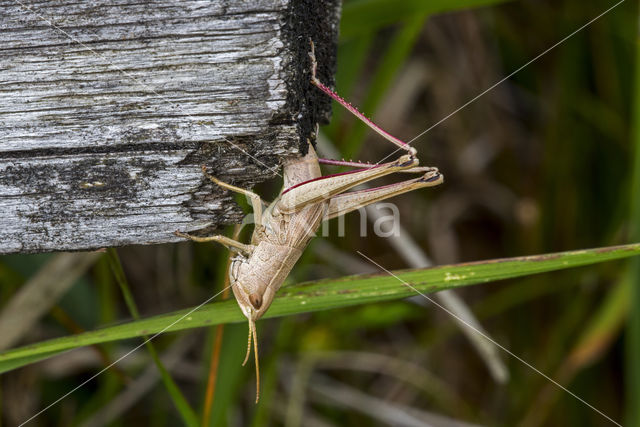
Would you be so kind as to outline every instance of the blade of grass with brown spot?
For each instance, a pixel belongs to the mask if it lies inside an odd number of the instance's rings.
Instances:
[[[437,291],[548,272],[631,257],[640,254],[640,244],[625,245],[547,254],[542,255],[490,260],[424,269],[396,271],[396,276],[423,293],[432,293]],[[188,309],[88,332],[78,335],[45,341],[0,353],[0,374],[71,349],[93,344],[143,336],[158,333],[184,330],[230,322],[240,322],[245,320],[235,301],[230,300],[206,305],[197,310]],[[396,279],[385,273],[377,275],[354,276],[304,283],[283,288],[264,317],[268,318],[405,298],[414,295],[413,291]]]

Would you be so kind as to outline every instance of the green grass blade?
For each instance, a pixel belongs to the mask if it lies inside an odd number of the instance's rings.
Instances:
[[[360,108],[365,115],[372,117],[392,82],[398,71],[406,61],[421,31],[428,16],[427,14],[420,14],[408,19],[406,24],[398,32],[391,41],[378,67],[368,88],[366,97]],[[341,147],[341,153],[346,158],[354,158],[360,149],[368,128],[363,122],[357,121],[351,130],[344,139],[348,144]]]
[[[366,34],[340,44],[337,61],[340,65],[337,70],[336,75],[336,87],[339,94],[345,99],[352,99],[352,92],[358,81],[362,75],[362,70],[366,61],[374,39],[373,34]],[[328,134],[335,138],[339,131],[342,125],[343,117],[347,115],[347,111],[343,108],[337,106],[335,102],[332,107],[332,118],[329,124],[323,127]]]
[[[148,351],[161,376],[162,381],[170,396],[176,408],[182,417],[184,424],[190,427],[197,427],[199,424],[197,416],[164,365],[160,359],[153,343],[145,336],[143,336]],[[122,292],[127,306],[134,319],[139,319],[139,311],[135,302],[118,255],[114,248],[107,249],[107,257],[109,265]]]
[[[628,315],[631,290],[629,282],[623,281],[612,287],[602,303],[594,310],[594,314],[585,323],[582,334],[565,359],[555,371],[554,377],[558,382],[569,385],[577,375],[588,366],[594,363],[613,343],[620,331]],[[522,425],[545,425],[552,410],[564,394],[549,382],[543,384],[541,389],[535,398],[529,398],[527,402],[528,411],[522,419]],[[554,349],[551,344],[549,348]]]
[[[640,366],[637,362],[640,358],[640,261],[636,259],[629,264],[628,279],[631,283],[631,306],[627,329],[627,386],[627,420],[629,425],[640,426],[640,406],[636,403],[640,402]],[[635,238],[640,238],[640,36],[636,35],[635,46],[635,60],[634,91],[632,100],[633,106],[633,111],[631,119],[632,133],[631,147],[633,151],[632,168],[629,221],[630,237]]]
[[[625,245],[547,254],[534,256],[500,259],[415,270],[403,270],[393,273],[422,293],[431,293],[448,289],[581,266],[640,255],[640,244]],[[0,353],[0,373],[31,363],[39,355],[47,355],[87,345],[149,335],[158,333],[183,330],[223,323],[245,321],[234,300],[205,305],[198,310],[188,309],[71,336],[59,338],[30,345]],[[397,279],[386,274],[376,275],[352,276],[335,279],[304,283],[283,288],[264,318],[282,316],[403,298],[413,295],[413,291],[404,285]]]
[[[115,278],[116,282],[119,286],[128,309],[133,318],[136,319],[140,318],[139,312],[134,300],[133,295],[129,287],[123,268],[116,250],[110,247],[107,251],[107,258],[109,267]]]
[[[585,325],[583,332],[567,359],[571,370],[575,371],[595,361],[615,339],[619,335],[620,330],[628,315],[631,301],[630,297],[631,287],[629,281],[622,281],[615,285],[606,296],[601,304],[594,310],[594,314]]]
[[[449,12],[459,10],[465,10],[502,3],[508,0],[405,0],[401,1],[389,0],[356,0],[345,3],[343,9],[340,30],[340,39],[346,39],[379,30],[381,28],[399,22],[405,21],[419,14],[432,14]]]

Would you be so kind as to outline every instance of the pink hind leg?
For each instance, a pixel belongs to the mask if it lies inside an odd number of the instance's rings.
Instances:
[[[295,185],[284,190],[277,201],[276,206],[280,212],[289,213],[294,212],[312,203],[318,202],[322,200],[326,200],[333,196],[344,192],[358,185],[389,174],[406,170],[416,169],[418,165],[418,160],[414,157],[408,154],[400,157],[398,160],[368,168],[360,169],[348,172],[319,177]]]
[[[326,219],[338,217],[360,208],[379,201],[421,188],[439,185],[443,182],[443,176],[434,168],[421,177],[410,180],[384,186],[340,194],[329,199],[329,206]]]
[[[312,65],[312,70],[311,83],[313,84],[344,107],[373,130],[398,147],[406,151],[412,156],[416,155],[417,150],[406,143],[385,131],[368,118],[340,96],[318,80],[316,76],[316,72],[317,64],[314,51],[314,45],[311,40],[311,50],[309,54]]]

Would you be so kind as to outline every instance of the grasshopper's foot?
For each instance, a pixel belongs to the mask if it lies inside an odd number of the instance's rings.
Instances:
[[[175,235],[179,237],[185,238],[191,240],[195,240],[194,237],[194,236],[189,235],[189,234],[178,231],[175,231],[174,234]]]
[[[208,173],[205,165],[202,165],[201,168],[204,175],[211,181],[218,185],[225,187],[226,183],[223,182],[218,179],[214,176]]]
[[[429,169],[423,176],[420,180],[423,182],[429,183],[433,185],[437,185],[443,183],[444,179],[443,175],[439,172],[438,168],[434,167],[431,167],[427,169]]]
[[[311,63],[311,80],[314,84],[316,83],[320,83],[316,76],[317,65],[317,61],[315,55],[315,47],[313,42],[310,38],[309,43],[310,41],[310,49],[309,55]]]
[[[418,166],[419,162],[419,160],[412,154],[408,154],[401,156],[396,162],[396,163],[398,167],[407,168],[413,168]]]

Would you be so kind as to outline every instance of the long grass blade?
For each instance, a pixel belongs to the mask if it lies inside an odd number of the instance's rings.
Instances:
[[[640,426],[640,384],[640,366],[638,362],[640,358],[640,261],[635,259],[630,262],[628,275],[631,286],[631,306],[627,329],[628,329],[627,354],[627,405],[628,411],[627,416],[628,426]],[[631,118],[632,134],[631,146],[634,152],[632,159],[632,169],[631,192],[630,196],[631,208],[629,215],[630,238],[640,238],[640,36],[636,34],[635,47],[635,66],[633,102],[633,113]]]
[[[625,245],[513,258],[491,260],[425,269],[396,271],[395,275],[423,293],[434,293],[442,290],[554,271],[640,255],[640,244]],[[50,340],[0,353],[0,373],[44,359],[60,352],[87,345],[149,335],[160,331],[171,332],[224,323],[245,321],[235,301],[230,300],[206,305],[191,313],[189,309],[135,321],[74,336]],[[353,276],[299,284],[283,288],[264,317],[268,318],[405,298],[413,295],[412,291],[395,278],[384,275]],[[189,313],[181,322],[176,321]]]
[[[340,30],[340,38],[346,39],[377,30],[383,27],[407,20],[419,14],[434,14],[466,9],[466,10],[503,3],[508,0],[432,0],[428,1],[420,0],[404,0],[399,2],[394,0],[357,0],[346,3],[343,8]]]

